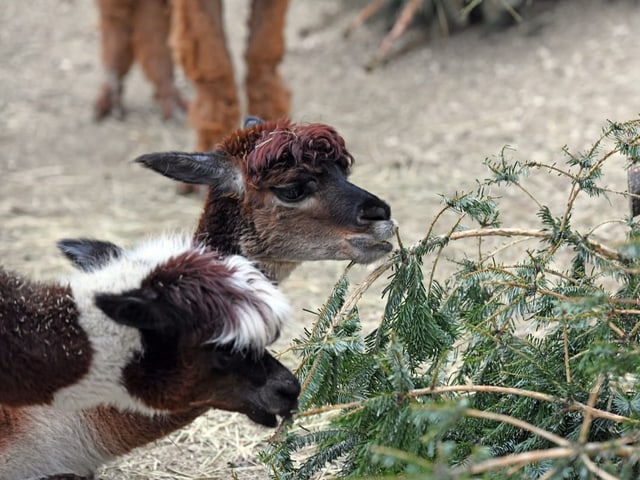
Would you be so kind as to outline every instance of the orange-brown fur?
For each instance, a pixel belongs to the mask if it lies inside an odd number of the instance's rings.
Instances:
[[[171,20],[171,43],[176,57],[195,89],[195,98],[189,106],[189,120],[197,135],[196,149],[200,151],[211,150],[222,137],[238,125],[240,113],[237,88],[224,30],[221,0],[172,0],[170,4],[159,0],[98,0],[103,62],[109,74],[121,82],[135,59],[140,63],[146,75],[156,88],[156,95],[163,106],[163,114],[168,117],[172,114],[171,101],[179,105],[181,100],[173,84],[173,68],[168,40]],[[290,108],[290,93],[277,70],[285,52],[284,29],[288,0],[253,0],[249,22],[249,35],[245,58],[247,65],[246,85],[249,114],[271,119],[287,116]],[[95,106],[97,118],[107,115],[119,100],[118,92],[107,82],[101,92]],[[122,88],[121,83],[116,82],[116,90]]]
[[[121,99],[124,78],[135,60],[138,62],[146,76],[155,88],[154,95],[161,108],[163,117],[170,118],[176,108],[184,109],[186,104],[175,87],[174,80],[172,55],[167,40],[170,28],[170,6],[167,0],[97,0],[100,16],[101,48],[103,64],[107,73],[107,80],[102,86],[94,107],[96,119],[102,118],[115,109],[122,115],[124,111]]]

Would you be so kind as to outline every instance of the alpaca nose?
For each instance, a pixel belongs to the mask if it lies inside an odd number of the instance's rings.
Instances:
[[[364,203],[360,206],[357,217],[358,223],[363,224],[378,221],[385,221],[390,219],[390,208],[387,204],[376,198],[375,199]]]
[[[284,397],[297,399],[298,396],[301,390],[301,387],[297,379],[293,378],[282,383],[278,388],[278,393]]]

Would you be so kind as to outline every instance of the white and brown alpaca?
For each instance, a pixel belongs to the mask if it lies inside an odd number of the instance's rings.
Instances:
[[[39,285],[3,275],[0,332],[2,367],[0,374],[0,479],[35,479],[50,475],[69,474],[91,476],[98,465],[128,445],[127,431],[119,431],[115,423],[110,437],[90,427],[103,415],[116,410],[123,417],[143,418],[158,428],[173,429],[173,422],[209,407],[240,412],[262,425],[276,426],[276,414],[288,418],[296,405],[300,386],[294,376],[265,350],[276,339],[290,311],[282,294],[246,259],[237,255],[223,256],[185,236],[161,236],[133,250],[123,250],[110,243],[86,240],[61,242],[60,246],[81,270],[65,285]],[[97,411],[73,409],[94,404],[112,404]]]
[[[377,197],[349,182],[347,178],[353,163],[353,158],[346,148],[344,140],[332,127],[322,124],[297,125],[286,121],[264,123],[250,118],[243,129],[230,134],[212,153],[158,153],[141,156],[137,161],[162,174],[180,181],[208,185],[209,190],[204,209],[194,236],[224,254],[240,254],[254,260],[273,281],[282,281],[300,263],[306,260],[350,260],[360,263],[372,262],[389,252],[392,247],[386,240],[393,235],[395,228],[388,205]],[[79,450],[77,455],[92,460],[95,468],[105,462],[164,436],[188,424],[207,410],[205,406],[176,414],[156,416],[121,411],[110,407],[97,407],[70,414],[51,423],[58,431],[66,426],[85,439],[85,448],[91,447],[91,451]],[[65,472],[59,469],[46,472],[50,474]]]

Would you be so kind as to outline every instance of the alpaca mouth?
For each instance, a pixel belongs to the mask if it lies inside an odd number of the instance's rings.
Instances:
[[[363,235],[357,235],[347,239],[347,242],[351,248],[350,259],[358,263],[367,264],[379,259],[391,251],[394,246],[386,240],[393,236],[397,228],[397,223],[392,218],[390,220],[377,222],[372,226],[372,233]]]
[[[254,409],[247,413],[246,412],[247,417],[254,422],[263,426],[273,428],[277,426],[278,420],[276,414],[271,413],[265,410],[259,409]],[[291,418],[292,414],[289,410],[288,412],[280,413],[283,419],[287,419]]]
[[[354,237],[346,240],[351,248],[350,258],[357,263],[365,264],[373,262],[384,256],[393,249],[393,245],[389,241],[375,239],[370,237]]]

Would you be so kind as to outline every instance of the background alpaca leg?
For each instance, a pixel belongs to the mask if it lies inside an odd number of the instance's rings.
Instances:
[[[171,49],[168,42],[169,38],[171,13],[169,0],[138,0],[133,11],[133,27],[132,40],[135,59],[140,65],[145,75],[155,88],[154,97],[161,108],[163,119],[171,118],[176,109],[186,111],[186,104],[176,88],[174,82],[174,68]]]
[[[288,116],[290,109],[290,93],[277,69],[284,55],[285,49],[284,29],[288,4],[288,0],[253,0],[249,25],[249,39],[245,56],[247,67],[246,88],[248,100],[248,113],[266,119],[276,119]]]
[[[173,0],[173,47],[185,73],[193,83],[196,95],[189,107],[189,121],[197,134],[197,149],[201,151],[211,150],[222,139],[223,135],[239,127],[239,113],[238,96],[234,78],[233,68],[225,37],[222,14],[222,5],[220,0]]]
[[[132,0],[96,0],[99,12],[100,26],[101,55],[106,77],[94,105],[94,115],[96,120],[102,119],[114,111],[118,117],[123,117],[125,112],[122,103],[123,81],[133,62],[132,35]]]

